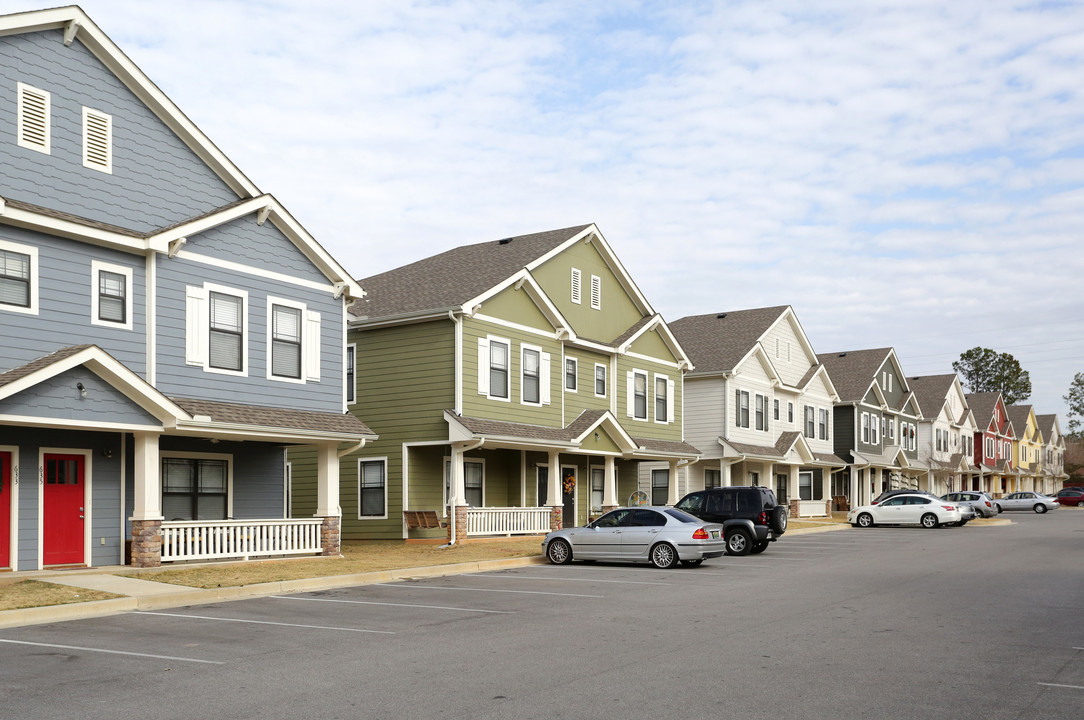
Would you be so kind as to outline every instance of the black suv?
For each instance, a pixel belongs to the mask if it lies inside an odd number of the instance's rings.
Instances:
[[[722,524],[728,555],[743,555],[762,552],[785,532],[788,520],[788,511],[786,507],[777,503],[773,491],[765,487],[755,486],[732,486],[707,489],[687,494],[674,506],[705,521]]]

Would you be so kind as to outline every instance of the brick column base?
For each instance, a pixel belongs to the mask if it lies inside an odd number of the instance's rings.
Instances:
[[[800,500],[796,499],[791,499],[789,502],[789,513],[790,517],[795,518],[799,518]]]
[[[825,500],[826,506],[826,517],[832,517],[833,506],[832,501],[829,499]]]
[[[162,535],[161,529],[162,520],[132,520],[131,566],[136,567],[161,567]]]
[[[550,510],[550,530],[553,531],[562,529],[563,506],[552,506]]]
[[[331,556],[338,557],[341,553],[341,533],[340,529],[341,521],[339,517],[325,517],[322,519],[321,532],[321,545],[323,549],[321,553],[322,556]]]
[[[470,506],[462,505],[454,508],[447,506],[449,521],[447,525],[447,530],[446,537],[450,545],[452,541],[452,531],[454,522],[456,544],[459,543],[467,538],[468,510]]]
[[[620,507],[616,505],[605,505],[600,508],[603,514],[607,513]]]

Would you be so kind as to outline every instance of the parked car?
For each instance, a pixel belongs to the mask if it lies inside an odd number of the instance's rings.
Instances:
[[[727,554],[739,556],[761,553],[773,542],[785,533],[788,522],[788,508],[777,503],[773,490],[760,486],[729,486],[688,493],[674,506],[707,522],[719,523],[723,526]]]
[[[934,494],[926,491],[905,489],[894,489],[883,492],[874,499],[870,504],[875,505],[879,504],[892,497],[903,494],[921,494],[936,498]]]
[[[997,516],[998,512],[994,499],[987,493],[980,491],[958,491],[941,496],[942,500],[956,504],[959,506],[970,506],[975,509],[977,517],[989,518]]]
[[[1059,507],[1059,503],[1053,498],[1034,492],[1014,492],[1006,497],[994,500],[999,512],[1022,510],[1032,510],[1036,513],[1041,514]]]
[[[855,508],[848,513],[848,522],[857,527],[867,528],[876,525],[921,525],[927,528],[935,528],[941,525],[957,525],[966,522],[963,515],[957,506],[925,493],[898,494],[878,504],[872,504]]]
[[[1066,506],[1084,507],[1084,491],[1066,489],[1058,492],[1053,498],[1061,505]]]
[[[565,564],[574,560],[610,560],[628,562],[650,562],[658,568],[674,567],[679,561],[684,566],[695,567],[702,563],[704,559],[721,556],[725,551],[722,525],[707,523],[678,509],[667,507],[640,506],[615,509],[585,526],[558,530],[545,535],[542,545],[544,553],[552,564]]]

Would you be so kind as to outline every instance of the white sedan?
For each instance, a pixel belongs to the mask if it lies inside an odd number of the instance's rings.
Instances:
[[[917,493],[896,495],[878,504],[855,507],[848,514],[848,522],[857,527],[867,528],[876,525],[920,525],[927,528],[935,528],[943,524],[959,524],[963,519],[960,509],[954,504],[930,495]]]

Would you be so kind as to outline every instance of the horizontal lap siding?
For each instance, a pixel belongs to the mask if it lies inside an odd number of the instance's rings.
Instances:
[[[0,85],[5,88],[5,101],[0,103],[0,127],[16,129],[15,83],[22,82],[51,93],[51,154],[19,147],[9,135],[0,146],[0,164],[4,167],[0,196],[21,200],[145,233],[190,218],[234,201],[238,198],[168,127],[76,39],[69,48],[63,44],[62,29],[0,37]],[[112,174],[108,174],[82,166],[82,110],[84,106],[112,115]]]
[[[618,360],[618,376],[615,380],[618,396],[617,417],[626,430],[633,436],[675,441],[682,441],[682,378],[681,371],[674,367],[668,367],[658,363],[646,360],[621,356]],[[647,394],[648,414],[648,421],[634,419],[628,415],[627,408],[628,388],[627,373],[633,370],[648,372]],[[654,379],[656,373],[666,375],[674,384],[674,421],[664,424],[655,422],[654,393]]]
[[[310,263],[296,246],[269,221],[259,226],[255,212],[228,223],[188,238],[184,251],[220,258],[262,270],[285,274],[312,282],[330,285],[329,281],[318,268]]]
[[[685,431],[687,441],[705,453],[705,457],[721,457],[722,450],[717,439],[725,434],[724,395],[724,382],[722,378],[704,378],[695,380],[686,379],[684,384],[685,394]]]
[[[3,343],[0,371],[8,370],[67,346],[82,344],[97,344],[130,369],[144,377],[146,372],[145,315],[145,262],[142,257],[8,226],[0,225],[0,239],[38,249],[38,313],[34,315],[0,310],[0,337]],[[91,324],[91,298],[97,287],[91,270],[94,259],[132,269],[132,330]]]
[[[562,361],[560,371],[560,389],[564,396],[564,426],[573,421],[585,410],[610,410],[614,388],[614,380],[610,376],[611,371],[610,356],[570,347],[565,347],[565,356],[575,358],[577,362],[577,392],[564,390],[565,375]],[[606,366],[606,394],[603,398],[595,395],[595,364],[600,364]]]
[[[0,415],[9,415],[66,420],[75,420],[88,423],[105,422],[147,426],[151,428],[162,426],[159,421],[106,382],[84,367],[80,366],[43,381],[13,396],[0,401]],[[79,388],[80,384],[86,392],[85,398]]]

